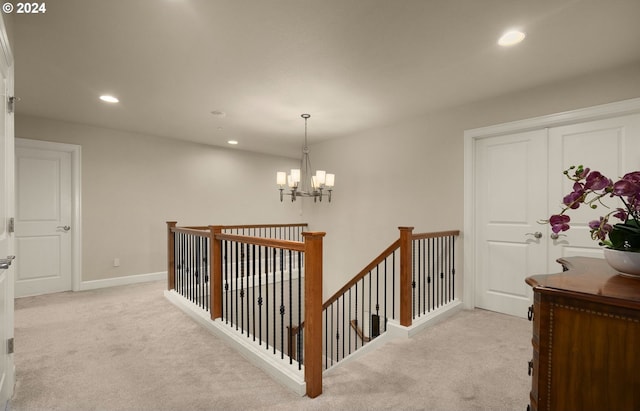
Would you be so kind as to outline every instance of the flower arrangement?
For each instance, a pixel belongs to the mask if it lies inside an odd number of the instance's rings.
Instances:
[[[636,171],[625,174],[622,178],[615,182],[596,171],[579,165],[571,167],[564,171],[564,175],[574,182],[572,192],[563,197],[563,208],[559,214],[552,215],[548,221],[554,234],[570,229],[570,217],[566,214],[569,210],[576,209],[583,205],[596,209],[600,205],[608,208],[602,201],[602,197],[617,197],[623,204],[625,208],[616,208],[602,216],[597,220],[589,222],[591,237],[602,245],[612,249],[618,250],[640,252],[640,171]],[[608,222],[612,216],[622,222],[613,225]]]

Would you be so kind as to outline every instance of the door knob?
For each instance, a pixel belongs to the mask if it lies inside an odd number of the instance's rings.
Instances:
[[[562,234],[554,233],[553,232],[550,236],[551,239],[556,240],[560,237],[562,236],[566,237],[566,235]]]
[[[536,232],[534,233],[527,233],[524,235],[531,235],[535,237],[537,239],[543,238],[541,237],[543,236],[541,232]]]
[[[70,230],[71,228],[70,226],[66,225],[64,226],[57,226],[58,229],[62,229],[66,232]]]
[[[9,256],[5,259],[0,259],[0,269],[8,269],[10,265],[11,267],[12,262],[15,258],[15,256]]]

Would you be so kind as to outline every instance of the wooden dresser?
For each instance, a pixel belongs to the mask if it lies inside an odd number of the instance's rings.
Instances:
[[[530,409],[534,411],[550,410],[561,411],[589,411],[640,410],[640,279],[630,278],[620,275],[601,259],[578,257],[557,260],[566,271],[556,274],[530,276],[526,281],[534,289],[534,302],[529,315],[533,322],[533,358],[529,365],[529,372],[532,376],[532,389],[530,395]]]

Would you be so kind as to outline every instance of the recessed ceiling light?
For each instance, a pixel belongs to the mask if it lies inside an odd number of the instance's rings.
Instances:
[[[118,103],[119,101],[119,99],[113,96],[109,95],[103,95],[99,97],[102,101],[110,103]]]
[[[238,141],[234,140],[228,140],[227,143],[231,145],[238,145]]]
[[[515,45],[523,41],[526,36],[524,32],[517,30],[510,30],[506,32],[499,38],[498,43],[501,47],[502,46],[506,47]]]

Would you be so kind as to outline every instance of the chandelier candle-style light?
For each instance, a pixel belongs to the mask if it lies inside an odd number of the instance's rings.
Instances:
[[[291,196],[291,200],[295,201],[297,197],[314,197],[314,202],[322,200],[323,196],[327,196],[330,203],[335,180],[335,175],[322,170],[317,170],[313,176],[311,173],[311,166],[307,141],[307,121],[310,117],[309,113],[300,115],[305,121],[305,137],[300,169],[292,169],[289,175],[285,172],[277,171],[277,185],[279,186],[281,203],[285,194]],[[287,186],[290,191],[285,193]]]

